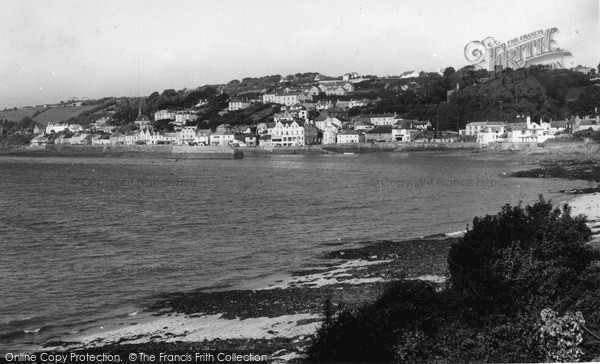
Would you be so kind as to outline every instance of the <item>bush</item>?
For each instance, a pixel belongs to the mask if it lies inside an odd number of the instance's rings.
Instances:
[[[307,359],[312,362],[335,361],[355,361],[359,362],[388,361],[394,359],[399,343],[409,348],[404,351],[410,351],[410,344],[405,344],[400,341],[409,338],[411,334],[421,337],[433,335],[436,331],[435,308],[439,303],[433,286],[427,283],[418,281],[398,281],[390,284],[379,299],[374,302],[353,310],[347,309],[340,312],[336,315],[331,313],[331,303],[325,305],[325,322],[318,331],[314,340],[307,353]]]
[[[553,208],[551,202],[547,202],[540,196],[539,201],[532,206],[525,207],[505,205],[498,215],[474,219],[473,228],[468,231],[463,238],[451,247],[448,258],[451,288],[462,294],[467,304],[478,312],[488,312],[532,305],[539,307],[551,306],[568,297],[567,293],[578,284],[581,274],[599,257],[598,252],[586,244],[591,238],[591,231],[586,224],[586,218],[582,216],[573,217],[569,206],[565,205],[563,209]]]

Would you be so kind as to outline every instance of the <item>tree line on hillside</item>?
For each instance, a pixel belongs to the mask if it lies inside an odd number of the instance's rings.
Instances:
[[[515,70],[509,69],[499,72],[491,72],[469,66],[456,70],[449,66],[442,74],[421,72],[420,77],[405,79],[372,77],[355,85],[355,92],[348,97],[378,100],[365,107],[351,109],[348,113],[350,117],[372,113],[396,113],[408,119],[430,120],[437,130],[456,130],[464,128],[467,123],[473,121],[496,120],[511,121],[521,115],[529,115],[535,120],[565,119],[574,116],[596,116],[600,105],[600,87],[586,75],[570,70],[552,70],[545,66],[534,66]],[[229,99],[237,96],[256,98],[258,90],[312,83],[317,75],[323,79],[330,78],[315,72],[307,72],[283,77],[276,75],[230,81],[227,85],[198,87],[193,89],[155,91],[146,97],[134,98],[104,98],[97,108],[65,121],[86,126],[103,116],[112,115],[111,125],[125,127],[133,123],[140,112],[151,118],[160,109],[173,109],[178,110],[195,107],[202,99],[203,103],[199,108],[199,120],[190,124],[213,129],[222,124],[251,124],[267,120],[279,108],[272,105],[253,105],[249,109],[222,114],[221,111],[227,108]],[[26,132],[30,119],[19,123],[5,124],[4,133],[17,131]],[[158,123],[159,130],[169,130],[169,123]],[[341,97],[318,95],[317,99],[336,99]],[[109,107],[115,114],[108,114]]]
[[[569,70],[552,70],[544,66],[535,66],[515,70],[509,69],[496,73],[468,66],[456,71],[449,67],[442,76],[435,73],[425,74],[413,81],[417,85],[408,88],[392,87],[380,90],[381,103],[365,111],[374,113],[395,112],[409,119],[428,119],[439,123],[439,130],[457,130],[472,121],[499,120],[511,121],[520,115],[529,115],[535,120],[544,119],[545,121],[563,119],[572,116],[594,115],[600,103],[598,96],[600,92],[587,75]],[[569,91],[575,89],[580,91],[577,98],[569,100]],[[448,90],[453,92],[448,98]]]
[[[508,69],[501,72],[492,72],[467,66],[457,70],[451,67],[446,68],[443,74],[422,72],[418,78],[406,79],[374,79],[356,84],[356,91],[352,96],[358,98],[365,97],[379,101],[364,108],[352,110],[350,116],[372,113],[397,113],[408,119],[431,120],[439,130],[458,130],[471,121],[496,120],[511,121],[521,115],[529,115],[534,119],[555,120],[577,115],[582,116],[595,114],[600,103],[600,90],[585,74],[569,70],[552,70],[545,66],[533,66],[516,70]],[[219,93],[216,88],[207,86],[193,90],[164,90],[160,95],[157,91],[142,100],[132,99],[121,103],[114,117],[116,125],[123,125],[133,121],[137,117],[139,106],[145,115],[151,116],[159,109],[181,109],[194,106],[200,100],[207,100],[208,104],[201,109],[201,125],[213,128],[221,123],[249,123],[261,117],[250,118],[252,111],[262,111],[260,107],[227,116],[218,115],[220,111],[226,108],[228,99],[240,93],[243,97],[245,90],[269,89],[280,86],[314,82],[316,71],[287,76],[281,85],[279,75],[233,80],[223,87],[226,92]],[[569,93],[574,90],[578,91],[575,98]],[[448,98],[448,90],[453,92]]]

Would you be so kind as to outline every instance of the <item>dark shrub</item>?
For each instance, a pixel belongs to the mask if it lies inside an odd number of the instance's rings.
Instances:
[[[389,361],[395,357],[395,351],[400,339],[408,332],[418,331],[426,335],[433,335],[437,328],[435,322],[434,312],[438,302],[434,288],[428,283],[417,281],[401,281],[391,283],[379,299],[375,302],[353,310],[346,309],[333,317],[326,312],[326,319],[323,325],[318,331],[315,339],[307,352],[308,362],[339,361],[369,362],[378,361]],[[326,311],[330,310],[330,306],[326,304]]]
[[[566,298],[569,291],[578,284],[580,274],[599,257],[598,252],[586,244],[591,238],[591,231],[586,224],[586,218],[582,216],[572,217],[568,206],[553,209],[551,202],[547,202],[540,196],[539,201],[532,206],[525,207],[505,205],[499,214],[474,219],[473,228],[468,231],[463,238],[451,247],[448,258],[451,288],[462,294],[469,305],[478,312],[486,312],[513,307],[517,304],[531,306],[551,305]]]

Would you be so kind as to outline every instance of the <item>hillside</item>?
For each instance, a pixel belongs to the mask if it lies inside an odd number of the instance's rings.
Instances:
[[[71,118],[76,117],[86,111],[89,111],[93,109],[98,107],[98,105],[89,105],[85,106],[73,107],[68,107],[52,108],[45,111],[38,115],[33,118],[34,121],[40,124],[46,125],[49,123],[53,123],[66,121]]]
[[[41,112],[46,108],[31,108],[14,110],[10,110],[0,111],[0,120],[19,121],[26,117],[32,118],[36,113]]]
[[[535,119],[542,118],[546,120],[564,118],[565,114],[585,116],[590,110],[577,103],[578,99],[594,92],[594,87],[586,76],[580,73],[566,70],[548,70],[540,68],[532,67],[527,69],[511,70],[504,71],[485,83],[472,85],[458,91],[452,96],[450,103],[454,109],[466,120],[484,120],[489,119],[510,120],[521,114],[530,115]]]

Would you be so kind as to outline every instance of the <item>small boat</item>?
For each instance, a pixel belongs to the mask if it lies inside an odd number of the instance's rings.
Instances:
[[[349,155],[353,155],[356,153],[352,152],[345,152],[342,154]]]

